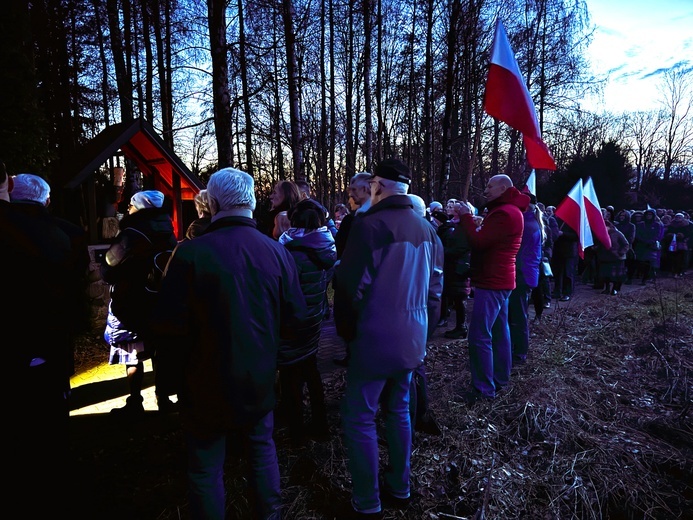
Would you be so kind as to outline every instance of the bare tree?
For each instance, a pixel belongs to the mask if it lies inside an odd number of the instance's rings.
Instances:
[[[228,66],[226,28],[226,2],[222,0],[207,0],[211,59],[213,72],[212,79],[214,122],[217,146],[218,164],[219,168],[227,167],[232,165],[233,149],[231,135],[231,115],[230,98],[228,82]]]
[[[662,95],[662,104],[667,124],[663,128],[663,181],[669,181],[671,175],[674,164],[685,164],[693,158],[693,98],[693,72],[681,68],[669,69],[663,77],[662,84],[660,88]]]

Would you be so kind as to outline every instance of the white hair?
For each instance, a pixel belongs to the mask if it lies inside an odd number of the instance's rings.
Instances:
[[[426,209],[425,201],[419,196],[415,194],[407,194],[413,205],[413,210],[419,214],[420,216],[425,217],[426,215]]]
[[[14,187],[10,195],[12,201],[26,200],[40,203],[46,205],[50,196],[50,186],[45,180],[37,175],[24,173],[13,176]]]
[[[207,189],[207,193],[210,199],[214,199],[217,203],[219,211],[234,209],[249,209],[254,212],[256,205],[256,199],[254,191],[254,179],[248,174],[235,168],[225,168],[212,174],[208,182]]]

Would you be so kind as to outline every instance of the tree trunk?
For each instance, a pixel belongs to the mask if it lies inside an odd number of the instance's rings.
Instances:
[[[223,0],[207,0],[209,33],[210,37],[210,47],[212,63],[212,80],[214,124],[216,137],[218,161],[218,167],[222,168],[232,166],[231,113],[228,79],[228,68],[225,7],[227,3]]]
[[[292,0],[283,0],[282,14],[284,26],[284,31],[286,51],[286,61],[288,80],[288,89],[291,136],[291,145],[293,161],[294,179],[296,180],[305,178],[302,150],[302,135],[300,101],[298,69],[295,46],[296,45],[293,25],[294,11]]]

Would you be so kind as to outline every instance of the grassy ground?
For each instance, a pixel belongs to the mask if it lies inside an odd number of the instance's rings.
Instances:
[[[458,396],[469,380],[466,340],[446,340],[439,334],[429,344],[427,364],[431,408],[443,431],[437,436],[418,433],[412,460],[413,501],[407,509],[386,511],[386,518],[395,519],[688,519],[693,518],[693,427],[691,417],[693,362],[693,278],[667,279],[614,296],[597,294],[563,303],[532,326],[529,363],[513,371],[511,387],[493,402],[467,406]],[[71,418],[74,434],[70,448],[76,472],[73,517],[96,519],[187,519],[183,445],[175,416],[156,416],[131,427],[116,426],[103,417]],[[281,466],[285,519],[334,519],[348,506],[350,481],[340,434],[338,404],[344,388],[343,371],[328,380],[326,389],[332,437],[324,442],[308,441],[302,448],[290,445],[283,427],[275,432]],[[249,518],[244,476],[245,464],[237,442],[231,441],[226,468],[229,518]],[[88,364],[90,339],[77,350],[80,358]],[[382,465],[387,463],[383,445]]]

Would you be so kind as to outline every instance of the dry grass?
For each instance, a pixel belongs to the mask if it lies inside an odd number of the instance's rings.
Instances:
[[[457,396],[468,380],[467,343],[437,337],[430,343],[427,364],[430,405],[444,432],[438,437],[418,433],[412,458],[413,502],[406,511],[387,511],[386,518],[427,519],[693,519],[693,429],[691,418],[693,359],[693,279],[663,279],[656,284],[613,297],[604,295],[562,305],[533,326],[529,362],[513,373],[511,388],[493,402],[467,406]],[[99,434],[99,438],[72,447],[91,499],[84,506],[94,518],[186,519],[182,438],[174,423]],[[286,519],[333,519],[348,505],[350,482],[340,436],[338,403],[344,388],[343,371],[337,371],[325,382],[333,436],[329,441],[292,448],[282,428],[277,433]],[[247,518],[243,457],[233,448],[226,465],[230,518]]]

